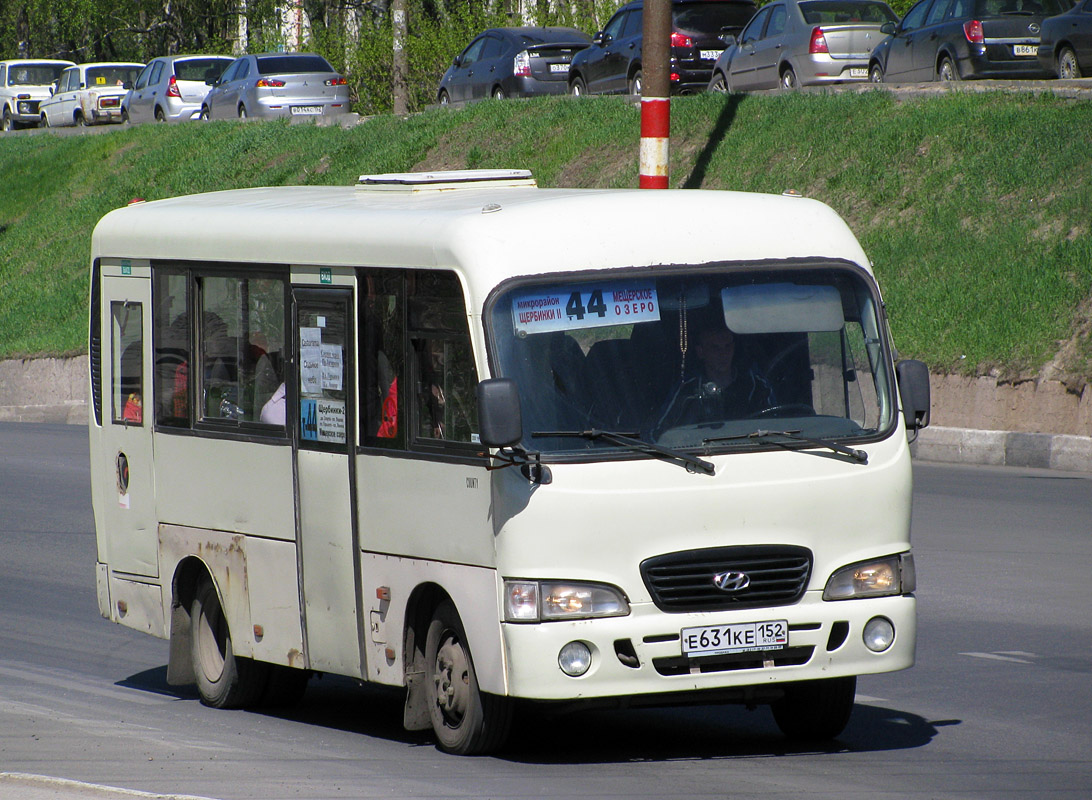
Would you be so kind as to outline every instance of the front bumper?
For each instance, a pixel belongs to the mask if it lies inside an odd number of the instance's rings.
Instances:
[[[811,591],[795,605],[715,613],[665,614],[650,603],[634,605],[629,616],[582,621],[503,625],[508,671],[508,691],[511,696],[537,700],[587,700],[638,696],[679,698],[686,694],[746,687],[767,687],[783,682],[890,672],[908,668],[914,664],[916,644],[916,601],[913,595],[832,602],[822,601],[821,591]],[[682,655],[679,632],[684,628],[780,619],[789,621],[789,646],[783,650],[688,659]],[[579,678],[566,677],[557,664],[561,647],[572,641],[583,641],[593,653],[592,667]],[[861,639],[865,624],[876,615],[888,618],[896,630],[894,644],[884,653],[873,653]]]

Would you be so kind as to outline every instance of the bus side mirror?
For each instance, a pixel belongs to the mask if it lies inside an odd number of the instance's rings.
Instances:
[[[481,443],[489,447],[507,447],[517,445],[522,438],[522,424],[519,397],[516,382],[508,378],[482,380],[476,388]]]
[[[930,389],[928,368],[922,361],[907,359],[896,363],[896,374],[902,401],[903,411],[906,427],[912,430],[917,430],[929,426],[930,404]]]

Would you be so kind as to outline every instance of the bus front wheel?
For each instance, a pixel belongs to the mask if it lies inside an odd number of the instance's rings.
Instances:
[[[198,691],[203,704],[217,708],[239,708],[255,704],[265,691],[266,665],[234,656],[229,628],[212,581],[206,578],[198,586],[191,609],[191,639],[193,667]]]
[[[823,741],[837,737],[848,723],[855,702],[856,676],[803,681],[786,685],[784,697],[771,705],[775,721],[784,735],[795,741]]]
[[[465,632],[455,607],[449,600],[438,606],[429,625],[426,641],[425,655],[428,672],[426,687],[431,723],[441,748],[453,754],[466,755],[488,752],[500,746],[507,736],[511,722],[511,706],[506,698],[482,693],[479,688]]]

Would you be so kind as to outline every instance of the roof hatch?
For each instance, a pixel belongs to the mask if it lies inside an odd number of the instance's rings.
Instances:
[[[375,191],[396,191],[408,193],[493,187],[537,187],[537,183],[529,170],[479,169],[481,170],[459,170],[412,173],[392,173],[360,176],[357,186],[358,190]]]

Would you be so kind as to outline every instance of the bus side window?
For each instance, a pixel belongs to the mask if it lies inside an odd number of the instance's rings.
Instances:
[[[400,384],[399,376],[405,376],[405,362],[403,350],[404,330],[403,273],[395,270],[362,270],[360,274],[361,296],[359,330],[361,361],[363,440],[368,446],[405,447],[405,405],[399,394],[405,390],[405,377]]]
[[[238,422],[259,422],[262,409],[283,382],[284,322],[284,281],[279,279],[205,276],[198,280],[200,316],[199,336],[201,361],[199,402],[201,418],[208,420],[228,420]]]
[[[192,361],[191,352],[188,276],[184,273],[157,269],[154,278],[154,292],[155,400],[155,416],[157,425],[175,427],[189,427],[191,418],[189,409],[188,382],[189,365]]]
[[[463,443],[476,442],[478,430],[475,391],[477,380],[462,289],[456,276],[449,272],[410,272],[406,273],[409,286],[408,321],[415,396],[412,430],[416,441],[438,440]]]
[[[111,318],[112,338],[111,342],[112,418],[115,423],[142,425],[143,421],[143,339],[142,328],[143,310],[140,303],[111,302]]]

